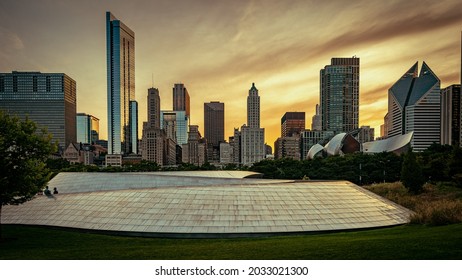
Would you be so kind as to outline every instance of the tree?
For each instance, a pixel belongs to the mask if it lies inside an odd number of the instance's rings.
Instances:
[[[39,132],[35,123],[26,118],[23,122],[17,117],[10,116],[0,110],[0,214],[0,239],[1,237],[1,210],[4,205],[17,205],[33,199],[39,190],[43,189],[49,180],[51,173],[47,167],[45,162],[51,153],[56,150],[56,145],[52,144],[50,135],[44,130]]]
[[[422,167],[417,160],[415,153],[410,150],[404,156],[401,173],[401,181],[406,188],[411,192],[415,194],[421,192],[423,185],[425,182],[425,177],[423,176]]]

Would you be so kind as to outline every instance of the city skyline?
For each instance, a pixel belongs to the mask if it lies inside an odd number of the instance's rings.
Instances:
[[[331,57],[351,57],[355,55],[361,59],[361,79],[359,125],[369,125],[378,131],[387,110],[387,91],[400,76],[403,70],[417,61],[427,61],[441,80],[442,88],[459,82],[460,60],[460,31],[462,27],[462,4],[455,1],[432,2],[412,1],[397,1],[390,3],[374,1],[356,1],[347,7],[336,1],[321,3],[302,1],[279,2],[213,3],[200,1],[192,5],[185,1],[171,1],[123,3],[115,0],[108,4],[83,1],[76,3],[17,1],[5,0],[0,5],[0,39],[4,45],[0,53],[0,72],[23,71],[64,72],[77,81],[77,110],[98,117],[102,128],[107,127],[106,110],[105,11],[111,11],[137,34],[136,59],[136,99],[139,103],[139,123],[147,120],[145,91],[152,86],[159,88],[162,102],[161,110],[172,109],[171,89],[174,84],[183,82],[188,89],[191,100],[191,123],[199,125],[199,130],[204,132],[202,103],[216,100],[226,104],[225,139],[233,134],[233,130],[246,122],[245,113],[248,85],[255,81],[261,93],[261,126],[267,131],[265,142],[271,145],[280,134],[279,117],[289,111],[306,112],[306,127],[311,127],[311,117],[319,100],[319,70],[329,64]],[[184,16],[171,21],[172,15],[183,11]],[[107,139],[106,130],[101,129],[101,138]]]

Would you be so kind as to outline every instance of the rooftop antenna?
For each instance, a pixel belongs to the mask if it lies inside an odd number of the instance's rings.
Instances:
[[[153,72],[152,74],[152,89],[153,87]]]

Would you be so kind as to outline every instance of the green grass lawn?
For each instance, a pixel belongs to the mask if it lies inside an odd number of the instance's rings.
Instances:
[[[0,259],[18,259],[22,260],[35,259],[147,259],[289,259],[319,259],[323,260],[338,259],[462,259],[462,224],[444,226],[409,225],[390,228],[339,233],[261,238],[215,239],[180,239],[146,238],[112,236],[27,226],[3,225],[3,235],[5,239],[0,244]]]

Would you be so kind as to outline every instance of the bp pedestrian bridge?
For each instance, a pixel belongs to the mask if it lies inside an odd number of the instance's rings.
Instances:
[[[372,193],[348,181],[308,181],[260,179],[258,173],[239,171],[195,171],[193,172],[147,172],[125,173],[60,173],[49,182],[49,189],[57,188],[60,193],[53,196],[38,195],[35,199],[18,206],[7,206],[3,208],[2,223],[8,224],[37,225],[133,236],[193,238],[264,236],[364,229],[393,226],[408,223],[412,212],[405,208]]]

